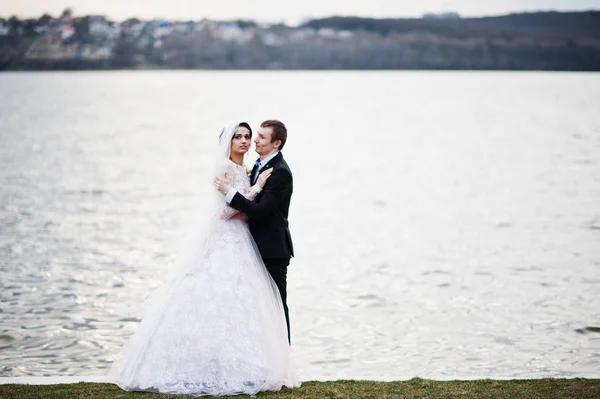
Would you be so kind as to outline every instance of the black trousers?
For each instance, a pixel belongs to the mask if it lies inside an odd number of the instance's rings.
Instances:
[[[289,313],[287,303],[287,269],[291,259],[263,259],[263,260],[268,271],[272,277],[279,290],[283,305],[288,333],[288,341],[291,345],[290,323],[289,320]]]

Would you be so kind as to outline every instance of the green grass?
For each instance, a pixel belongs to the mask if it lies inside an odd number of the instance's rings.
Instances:
[[[518,380],[434,381],[415,378],[409,381],[395,382],[383,382],[344,380],[329,382],[304,382],[301,388],[277,392],[259,393],[258,398],[296,399],[313,398],[449,398],[534,398],[546,399],[551,398],[562,399],[575,398],[596,399],[600,398],[600,379],[550,379]],[[124,398],[171,399],[184,396],[174,395],[126,392],[114,385],[103,383],[78,383],[76,384],[41,385],[0,385],[0,398],[5,399],[13,398],[26,399],[53,399]],[[229,398],[241,398],[239,396]]]

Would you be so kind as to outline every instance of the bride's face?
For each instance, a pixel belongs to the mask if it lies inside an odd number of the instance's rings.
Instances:
[[[251,136],[250,131],[242,127],[238,127],[238,128],[234,134],[231,143],[231,154],[245,154],[249,149],[251,141]]]

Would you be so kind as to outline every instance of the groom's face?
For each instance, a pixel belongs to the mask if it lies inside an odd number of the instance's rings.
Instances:
[[[261,127],[258,131],[255,140],[254,139],[257,154],[262,155],[267,155],[277,150],[281,142],[279,139],[274,142],[272,142],[273,127]]]

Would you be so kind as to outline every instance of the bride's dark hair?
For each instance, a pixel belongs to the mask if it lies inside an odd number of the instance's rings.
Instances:
[[[240,122],[238,126],[241,127],[243,127],[249,130],[251,137],[252,135],[252,130],[249,124],[245,122]]]
[[[249,124],[245,122],[240,122],[238,125],[238,127],[243,127],[249,130],[251,138],[252,136],[252,130]],[[221,131],[219,135],[219,141],[221,140],[224,132],[225,132],[226,128],[224,127]]]

